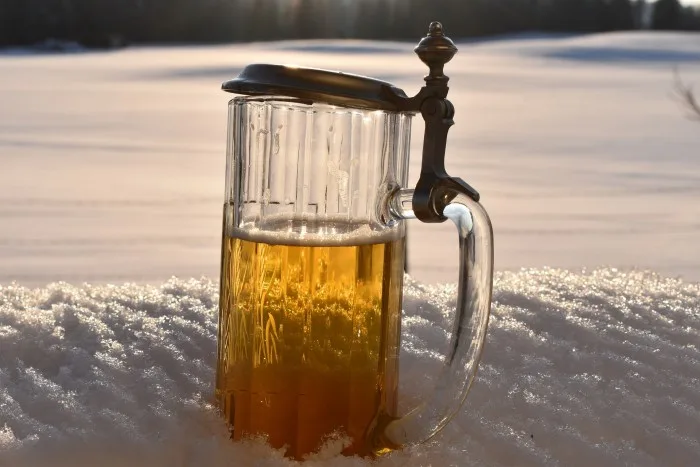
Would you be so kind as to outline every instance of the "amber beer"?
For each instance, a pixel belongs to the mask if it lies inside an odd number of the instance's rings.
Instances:
[[[301,241],[285,241],[275,237],[257,237],[248,233],[224,238],[223,248],[216,397],[236,440],[249,435],[265,435],[273,448],[287,447],[286,455],[300,459],[318,449],[330,435],[347,437],[351,443],[342,453],[365,455],[372,454],[369,432],[378,419],[396,416],[400,317],[405,239],[399,236],[377,240],[353,239],[330,246]]]

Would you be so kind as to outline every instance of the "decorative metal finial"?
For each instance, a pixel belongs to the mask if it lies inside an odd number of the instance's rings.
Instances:
[[[444,65],[451,60],[458,50],[453,41],[444,35],[443,25],[439,22],[435,21],[430,24],[428,35],[423,38],[414,50],[419,57],[430,69],[430,73],[424,78],[428,86],[444,86],[449,81],[449,77],[444,75]]]
[[[444,35],[443,31],[443,27],[441,23],[437,21],[433,21],[429,26],[429,35],[432,36],[439,36]]]

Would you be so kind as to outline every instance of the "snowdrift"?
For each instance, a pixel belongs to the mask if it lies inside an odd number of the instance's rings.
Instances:
[[[455,421],[429,444],[397,452],[376,462],[376,466],[543,466],[694,465],[700,457],[700,285],[660,277],[650,273],[601,269],[578,273],[549,269],[497,274],[495,286],[495,306],[481,369],[465,406]],[[259,439],[233,444],[211,406],[215,346],[217,286],[212,280],[171,280],[161,285],[75,286],[59,283],[33,290],[14,285],[0,287],[0,465],[17,467],[70,466],[295,466]],[[449,338],[454,286],[426,286],[408,279],[404,315],[401,386],[403,410],[409,409],[430,388]],[[368,460],[338,457],[340,446],[330,443],[307,465],[368,466]]]

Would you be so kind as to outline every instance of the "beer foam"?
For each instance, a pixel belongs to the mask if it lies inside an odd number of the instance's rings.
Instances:
[[[339,456],[343,441],[334,439],[302,465],[314,467],[520,466],[567,465],[621,466],[696,465],[700,455],[700,346],[700,286],[647,273],[601,269],[580,273],[544,268],[497,274],[494,286],[494,308],[482,363],[466,405],[443,431],[425,445],[406,448],[374,461]],[[17,467],[227,467],[238,466],[289,467],[301,465],[266,445],[264,437],[231,443],[228,431],[212,407],[216,347],[218,284],[215,280],[172,280],[156,287],[135,284],[75,287],[61,283],[34,290],[14,285],[0,286],[0,466]],[[452,327],[456,286],[426,286],[407,279],[403,314],[400,389],[402,411],[407,411],[431,389],[442,363]]]
[[[264,228],[255,227],[251,228],[230,228],[227,235],[245,240],[275,245],[306,246],[353,246],[382,243],[397,240],[405,236],[405,227],[399,224],[393,227],[373,228],[368,224],[355,224],[344,222],[324,222],[318,230],[308,230],[301,228],[286,228],[279,223],[269,224]]]

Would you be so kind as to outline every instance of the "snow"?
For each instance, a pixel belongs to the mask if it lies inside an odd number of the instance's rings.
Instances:
[[[464,410],[431,444],[392,454],[376,465],[522,465],[693,465],[700,456],[700,246],[697,240],[700,229],[700,124],[689,120],[672,94],[675,67],[687,83],[700,80],[700,34],[618,33],[587,36],[530,36],[459,42],[460,52],[446,68],[457,113],[448,144],[447,169],[477,187],[494,223],[497,271],[492,319],[482,366]],[[218,90],[221,82],[252,62],[296,63],[376,76],[416,93],[425,70],[407,43],[352,41],[299,41],[265,44],[131,48],[112,52],[0,54],[0,466],[292,465],[259,441],[231,444],[211,407],[223,175],[228,95]],[[455,286],[427,284],[455,282],[457,244],[452,226],[410,223],[410,276],[406,289],[401,384],[404,411],[430,390],[446,341]],[[337,458],[338,446],[330,445],[308,465],[366,465],[366,460]],[[411,180],[419,173],[422,124],[415,122]]]
[[[547,269],[497,274],[494,298],[495,307],[480,371],[467,403],[454,421],[428,445],[411,448],[378,460],[376,466],[502,466],[583,465],[618,466],[694,465],[700,455],[700,315],[700,286],[647,273],[601,269],[579,274]],[[0,288],[0,466],[227,466],[240,465],[275,466],[294,465],[260,441],[229,443],[224,426],[207,403],[212,399],[216,325],[216,284],[209,280],[171,280],[159,286],[138,285],[77,287],[59,283],[34,290],[15,285]],[[406,410],[429,391],[442,359],[452,321],[453,286],[427,286],[407,280],[401,366],[402,409]],[[366,460],[341,458],[338,445],[330,445],[308,465],[369,466]]]
[[[426,70],[407,43],[355,41],[296,41],[240,45],[154,47],[60,55],[0,56],[0,218],[0,284],[14,280],[33,287],[57,280],[78,283],[162,282],[170,277],[217,277],[218,270],[228,94],[219,91],[220,83],[251,62],[294,63],[342,70],[384,78],[414,94]],[[700,214],[700,130],[673,96],[674,67],[689,84],[700,79],[700,33],[615,33],[586,36],[525,36],[458,43],[460,51],[446,69],[452,79],[450,97],[456,107],[456,121],[448,140],[447,169],[477,187],[494,223],[497,270],[547,266],[574,269],[603,266],[648,269],[670,276],[700,281],[700,244],[696,241]],[[451,225],[421,225],[417,221],[410,224],[410,273],[425,283],[456,281],[456,242]],[[417,180],[423,125],[415,121],[410,182]]]

